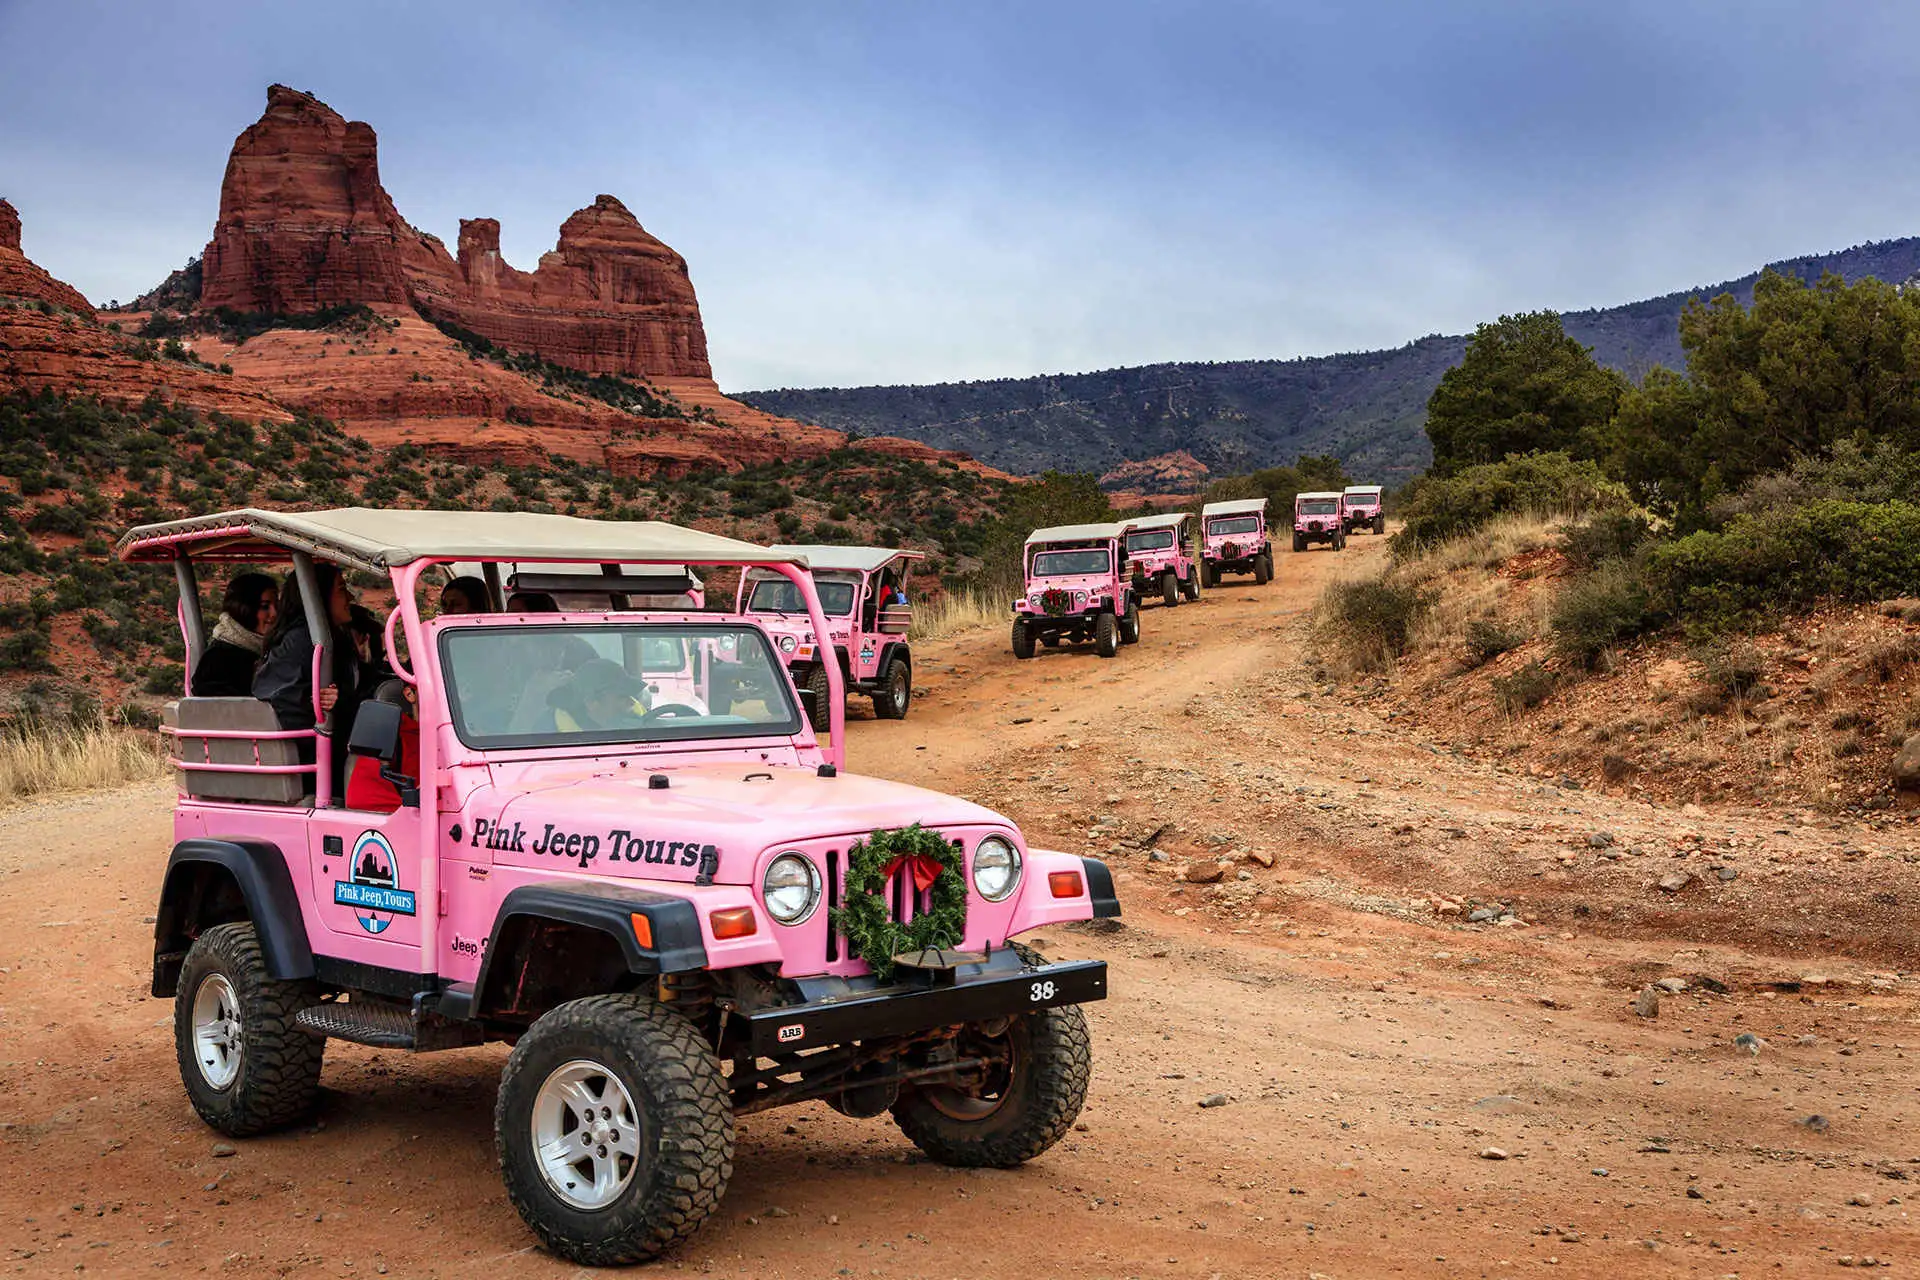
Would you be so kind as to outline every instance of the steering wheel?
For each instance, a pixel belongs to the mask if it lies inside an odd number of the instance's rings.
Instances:
[[[642,723],[658,719],[665,719],[683,717],[697,717],[703,714],[695,708],[684,704],[669,703],[655,706],[641,716]]]

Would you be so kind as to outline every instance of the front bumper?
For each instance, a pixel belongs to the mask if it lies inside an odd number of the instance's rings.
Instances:
[[[1010,948],[981,964],[964,965],[931,981],[906,980],[875,988],[854,982],[802,1003],[745,1013],[746,1039],[752,1053],[760,1057],[857,1041],[872,1041],[910,1035],[936,1028],[990,1020],[1036,1009],[1105,999],[1107,965],[1100,961],[1075,961],[1027,967]]]

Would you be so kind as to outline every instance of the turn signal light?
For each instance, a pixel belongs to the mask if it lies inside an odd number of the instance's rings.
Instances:
[[[753,935],[758,927],[752,907],[743,906],[734,908],[714,910],[709,916],[712,933],[716,939],[728,939]]]
[[[1051,893],[1054,898],[1076,898],[1083,895],[1083,883],[1081,873],[1077,871],[1057,871],[1049,873],[1048,878]]]
[[[653,939],[650,920],[647,916],[639,913],[632,913],[630,917],[633,932],[636,940],[642,949],[653,949]]]

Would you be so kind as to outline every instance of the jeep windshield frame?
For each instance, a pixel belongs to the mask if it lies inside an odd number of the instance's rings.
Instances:
[[[1175,548],[1176,544],[1175,530],[1169,528],[1130,531],[1127,536],[1127,549],[1129,553],[1167,550]]]
[[[1257,514],[1238,514],[1212,517],[1209,521],[1207,531],[1209,537],[1238,536],[1264,532],[1264,518]]]
[[[805,601],[793,584],[778,575],[752,570],[745,611],[757,615],[793,616],[806,614]],[[829,617],[849,617],[853,615],[860,590],[862,574],[817,570],[813,576],[823,612]],[[783,599],[790,608],[774,604],[774,599]]]
[[[1309,516],[1326,516],[1338,514],[1341,500],[1335,498],[1317,498],[1315,499],[1301,499],[1297,509],[1299,514]]]

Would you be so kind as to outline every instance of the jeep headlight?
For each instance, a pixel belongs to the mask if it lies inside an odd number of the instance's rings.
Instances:
[[[770,915],[781,925],[796,925],[808,919],[817,907],[821,897],[821,877],[815,865],[806,857],[796,852],[782,853],[771,862],[763,879],[763,900]]]
[[[971,871],[974,888],[988,902],[1004,901],[1018,887],[1021,870],[1021,858],[1017,848],[1010,841],[998,836],[988,836],[980,841],[974,852]]]
[[[792,654],[797,646],[797,639],[791,635],[782,635],[777,642],[779,648],[783,654]]]

